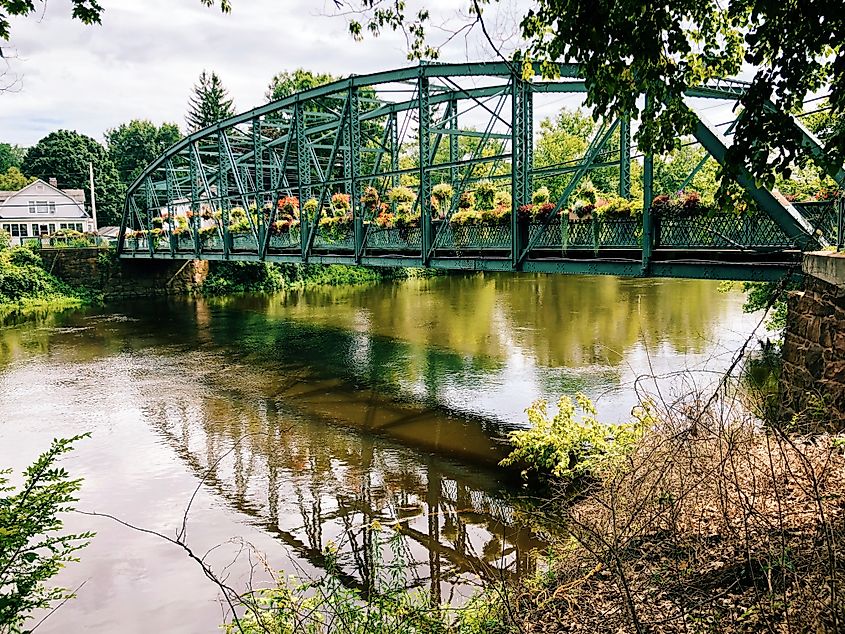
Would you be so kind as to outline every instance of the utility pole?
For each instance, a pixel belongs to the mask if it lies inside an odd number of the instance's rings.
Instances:
[[[97,215],[96,208],[96,203],[94,185],[94,177],[93,166],[91,162],[89,162],[89,183],[91,198],[91,209],[94,228],[95,233],[98,229]]]

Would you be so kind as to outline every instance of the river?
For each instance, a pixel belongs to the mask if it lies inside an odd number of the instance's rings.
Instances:
[[[725,368],[758,319],[742,313],[740,292],[720,293],[715,282],[553,276],[477,274],[426,278],[354,287],[322,287],[276,295],[124,302],[101,307],[6,318],[0,338],[0,466],[21,470],[54,438],[92,432],[64,462],[71,473],[85,479],[78,508],[113,515],[129,523],[174,536],[195,490],[187,525],[187,542],[236,588],[266,584],[269,574],[254,553],[263,553],[272,572],[316,577],[323,573],[327,545],[337,548],[342,578],[353,587],[373,576],[372,543],[388,533],[372,529],[373,521],[398,527],[401,551],[386,556],[404,561],[409,585],[430,590],[436,600],[458,602],[489,576],[513,577],[533,572],[544,537],[529,520],[531,508],[517,479],[498,470],[507,431],[525,425],[524,410],[534,399],[581,391],[594,398],[603,420],[625,421],[636,401],[634,386],[668,392],[712,380],[713,372]],[[59,577],[79,594],[44,622],[38,632],[214,632],[222,620],[219,592],[177,546],[102,518],[71,514],[65,524],[72,530],[96,530],[96,538]]]

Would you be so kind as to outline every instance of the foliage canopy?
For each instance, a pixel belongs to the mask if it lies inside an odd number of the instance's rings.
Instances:
[[[59,515],[72,509],[81,486],[81,479],[71,479],[67,471],[56,464],[59,458],[72,449],[73,444],[86,435],[53,441],[50,448],[25,470],[22,484],[19,488],[9,485],[9,470],[0,471],[0,634],[20,633],[34,610],[48,608],[74,595],[65,589],[46,585],[67,563],[76,561],[74,554],[88,543],[94,533],[62,534],[63,523]]]
[[[60,188],[76,188],[85,190],[87,204],[90,206],[89,176],[89,161],[93,166],[99,226],[115,225],[120,224],[124,190],[118,174],[106,148],[92,138],[74,131],[60,130],[47,135],[27,151],[22,167],[23,172],[46,181],[51,177],[55,177]]]
[[[122,184],[127,188],[146,166],[181,138],[181,133],[177,125],[173,123],[163,123],[160,127],[148,120],[140,120],[136,119],[120,125],[116,128],[107,131],[105,135],[110,158],[118,171]]]
[[[829,89],[831,111],[839,116],[845,109],[845,14],[839,1],[785,2],[774,0],[736,0],[725,3],[714,0],[670,0],[658,4],[635,0],[538,0],[520,16],[518,28],[524,45],[512,53],[514,62],[539,61],[546,75],[554,75],[556,62],[580,63],[587,87],[587,104],[598,116],[630,113],[641,120],[636,137],[640,146],[660,153],[674,148],[678,137],[692,132],[694,120],[682,97],[685,90],[719,77],[736,76],[746,64],[755,70],[748,92],[740,100],[740,113],[729,158],[731,168],[744,167],[768,186],[774,185],[774,173],[790,174],[801,142],[800,132],[788,122],[788,113],[799,111],[808,95]],[[440,49],[431,43],[428,30],[440,21],[425,7],[416,10],[404,1],[336,0],[336,6],[351,9],[350,32],[357,39],[368,33],[376,36],[386,30],[403,30],[409,42],[409,58],[437,58]],[[840,126],[826,137],[826,163],[840,167],[845,156],[845,134]],[[469,0],[469,19],[483,24],[483,10],[492,0]]]

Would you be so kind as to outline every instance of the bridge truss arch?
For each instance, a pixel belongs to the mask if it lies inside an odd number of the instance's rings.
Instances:
[[[833,237],[831,208],[793,205],[740,172],[738,181],[758,207],[753,213],[664,219],[652,210],[653,190],[653,156],[632,156],[630,118],[598,120],[583,156],[568,163],[538,166],[534,158],[537,107],[587,91],[577,65],[561,65],[559,79],[525,78],[505,62],[461,64],[429,64],[349,78],[307,90],[238,115],[187,136],[150,164],[128,189],[117,247],[122,258],[194,259],[359,264],[378,266],[426,266],[451,269],[663,276],[771,280],[792,269],[803,251],[814,249]],[[622,218],[577,218],[567,210],[578,185],[595,169],[613,170],[618,196],[632,199],[631,172],[635,160],[643,172],[642,213]],[[695,112],[703,100],[733,103],[746,90],[742,81],[720,80],[687,92],[689,106],[696,118],[695,140],[718,162],[724,162],[731,131],[709,123]],[[490,197],[490,182],[503,191],[496,202],[501,212],[481,221],[458,222],[472,192]],[[553,182],[553,198],[542,213],[527,211],[534,191]],[[796,121],[808,152],[819,157],[821,145]]]

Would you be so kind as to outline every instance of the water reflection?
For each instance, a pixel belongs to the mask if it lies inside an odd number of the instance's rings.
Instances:
[[[409,585],[427,587],[435,601],[466,593],[479,576],[499,578],[529,573],[535,565],[535,552],[543,544],[530,528],[516,521],[507,486],[490,468],[465,466],[433,454],[416,452],[379,437],[332,424],[332,418],[322,418],[293,390],[261,392],[261,381],[247,367],[228,365],[191,377],[191,383],[201,388],[176,400],[152,398],[144,409],[145,417],[191,471],[219,496],[285,544],[301,560],[317,571],[326,569],[325,548],[331,543],[338,546],[342,577],[348,585],[365,589],[371,586],[373,571],[373,522],[397,526],[401,532]],[[349,409],[344,416],[362,430],[369,430],[374,421],[409,417],[397,403],[383,403],[371,392],[361,418]],[[435,412],[415,412],[435,425],[442,424]],[[251,388],[240,388],[230,378],[234,376]],[[344,398],[341,390],[333,390],[335,403]],[[440,453],[452,453],[440,438]],[[499,450],[486,454],[488,460],[499,457]]]
[[[291,561],[272,561],[289,573],[323,574],[327,544],[338,543],[345,583],[366,589],[373,576],[373,521],[400,527],[409,584],[429,589],[436,601],[467,594],[480,576],[519,575],[533,570],[542,539],[520,520],[530,508],[514,497],[515,487],[494,467],[507,451],[502,440],[510,427],[524,424],[523,410],[534,398],[581,390],[597,398],[603,418],[626,418],[633,402],[626,384],[638,375],[710,363],[725,365],[751,327],[740,311],[741,297],[718,294],[714,283],[517,275],[425,278],[365,287],[322,288],[273,296],[143,301],[92,309],[40,314],[22,321],[8,320],[0,331],[0,464],[19,468],[54,437],[93,430],[92,449],[79,451],[73,471],[86,477],[85,505],[158,529],[180,519],[185,501],[200,483],[201,498],[189,527],[190,540],[209,548],[233,535],[251,534],[267,551],[280,544]],[[186,588],[171,552],[140,545],[157,594],[151,604],[139,604],[134,587],[115,589],[99,571],[126,567],[126,536],[98,526],[99,534],[66,584],[72,587],[91,577],[84,596],[64,609],[69,621],[54,621],[43,630],[121,631],[126,614],[144,624],[158,605],[165,629],[175,622],[216,624],[217,614],[205,615],[195,587]]]

